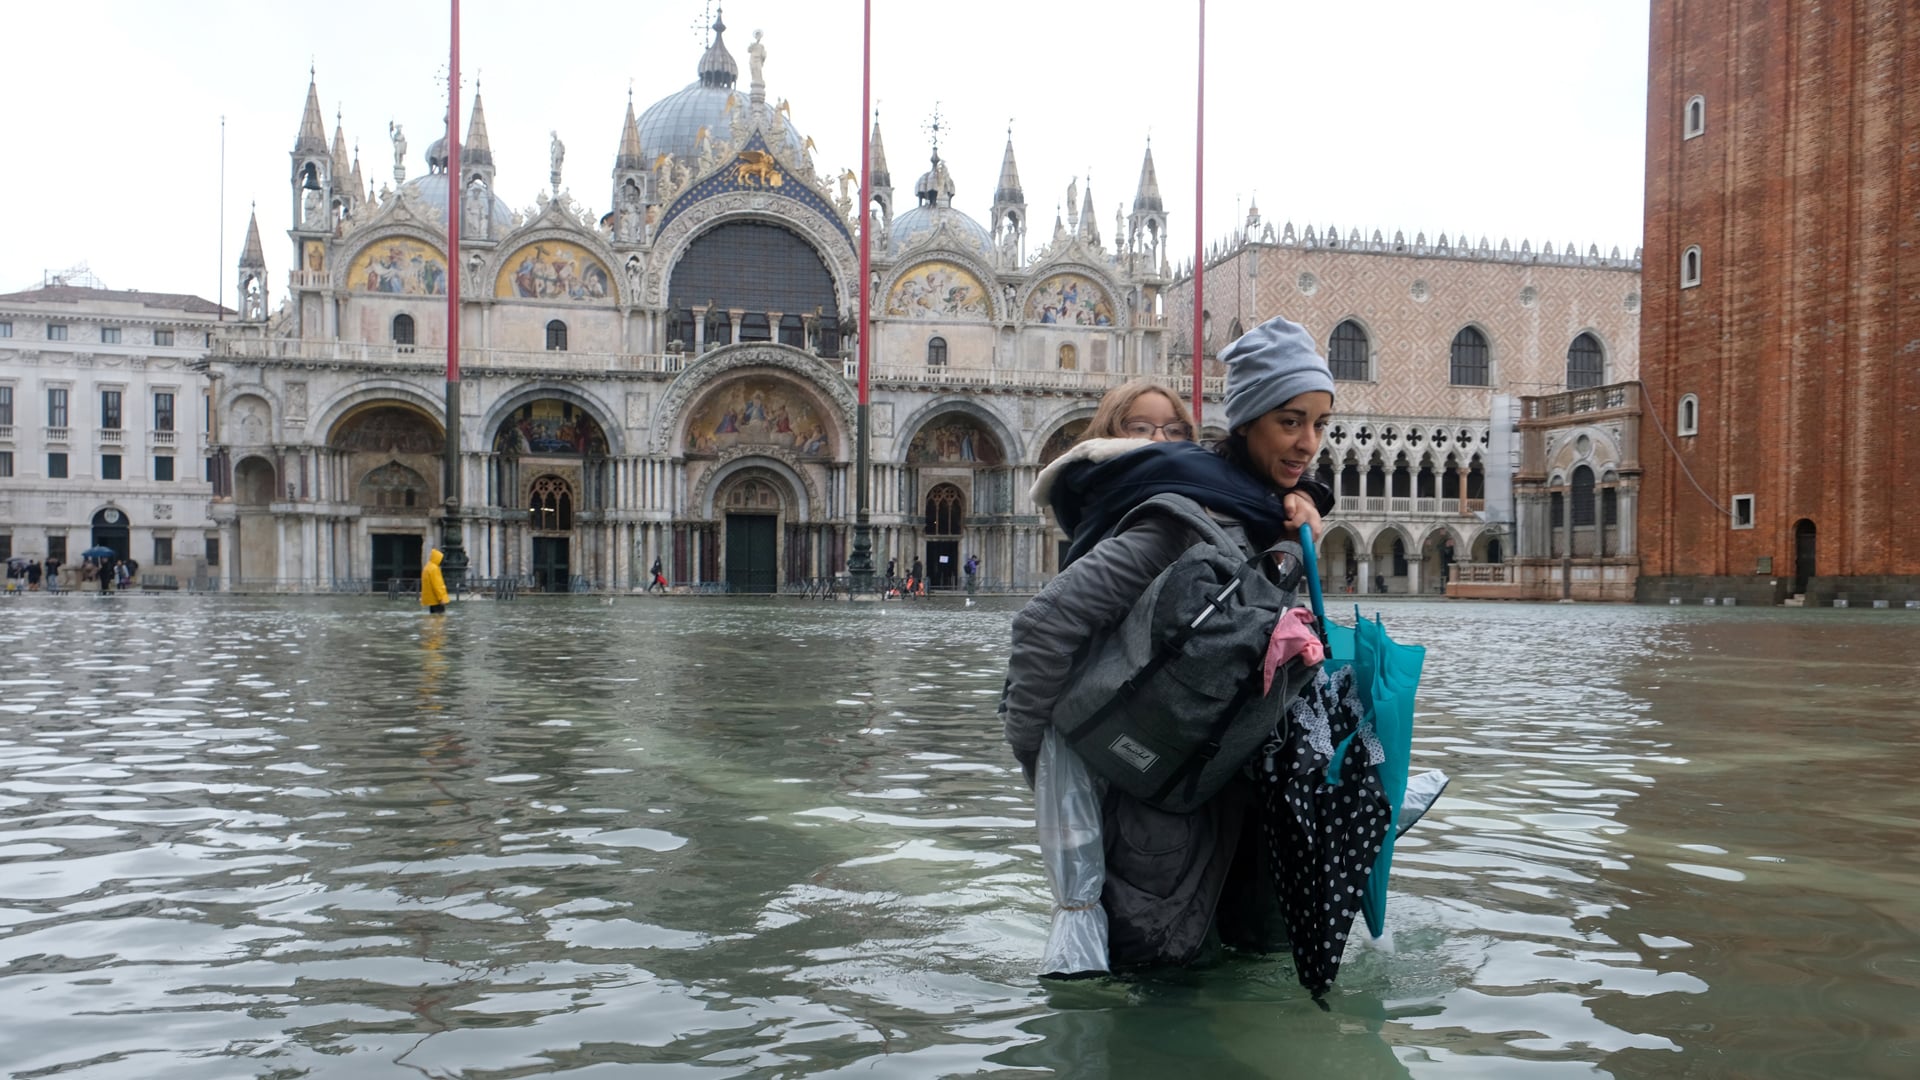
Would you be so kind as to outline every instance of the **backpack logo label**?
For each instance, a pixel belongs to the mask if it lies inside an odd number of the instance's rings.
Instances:
[[[1141,772],[1148,772],[1159,759],[1159,755],[1123,732],[1110,744],[1109,750]]]

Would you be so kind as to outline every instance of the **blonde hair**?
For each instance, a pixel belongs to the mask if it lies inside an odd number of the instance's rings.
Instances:
[[[1123,425],[1138,400],[1146,394],[1157,393],[1165,397],[1172,407],[1178,421],[1187,425],[1190,429],[1195,427],[1187,405],[1169,386],[1148,378],[1137,378],[1110,390],[1101,400],[1094,415],[1079,440],[1125,437]]]

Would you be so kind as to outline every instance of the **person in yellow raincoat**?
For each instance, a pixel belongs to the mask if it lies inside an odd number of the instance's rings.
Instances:
[[[444,556],[442,551],[436,548],[430,551],[428,565],[422,569],[420,591],[420,603],[432,613],[440,614],[445,612],[449,598],[440,566]]]

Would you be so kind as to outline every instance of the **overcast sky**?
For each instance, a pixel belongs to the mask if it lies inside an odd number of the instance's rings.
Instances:
[[[1641,238],[1648,0],[1347,0],[1340,4],[1213,0],[1207,6],[1205,236],[1224,237],[1254,197],[1267,221],[1429,233],[1633,250]],[[228,303],[250,203],[257,202],[276,304],[286,290],[290,158],[313,64],[330,140],[338,110],[367,179],[391,183],[390,120],[406,128],[412,177],[442,125],[448,5],[427,0],[187,0],[164,2],[8,4],[9,63],[1,66],[0,291],[37,285],[45,272],[85,262],[108,287],[214,295]],[[928,125],[937,103],[958,206],[985,222],[1010,122],[1033,227],[1030,249],[1044,243],[1070,180],[1091,183],[1103,236],[1110,242],[1116,206],[1130,207],[1150,135],[1177,262],[1194,247],[1196,2],[1046,4],[993,0],[950,5],[873,0],[873,90],[901,210],[928,156]],[[463,129],[475,77],[481,78],[500,194],[515,208],[531,206],[546,182],[550,129],[566,142],[565,185],[581,203],[604,212],[629,86],[638,110],[694,81],[706,5],[692,0],[575,0],[551,5],[469,0],[462,4]],[[769,98],[789,98],[794,126],[814,139],[821,173],[860,166],[860,0],[735,0],[725,6],[726,40],[744,75],[752,30],[764,30]]]

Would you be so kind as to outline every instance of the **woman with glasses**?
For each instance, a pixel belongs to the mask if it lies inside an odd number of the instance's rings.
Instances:
[[[1221,354],[1228,365],[1225,436],[1213,453],[1193,444],[1193,419],[1172,389],[1144,378],[1119,386],[1103,398],[1081,441],[1042,471],[1031,495],[1071,539],[1059,573],[1014,619],[1008,677],[1000,708],[1006,739],[1029,781],[1054,782],[1035,773],[1054,709],[1072,681],[1064,676],[1095,640],[1118,626],[1158,572],[1196,542],[1186,526],[1152,517],[1121,532],[1116,528],[1130,510],[1158,493],[1185,495],[1214,516],[1250,556],[1297,529],[1320,531],[1320,517],[1333,509],[1333,494],[1309,474],[1333,408],[1334,381],[1310,334],[1282,318],[1246,333]],[[1108,926],[1106,968],[1193,963],[1225,945],[1265,952],[1278,944],[1274,880],[1260,836],[1261,804],[1254,781],[1241,776],[1192,814],[1168,813],[1109,788],[1100,800],[1101,902]],[[1064,860],[1043,843],[1043,858]]]

